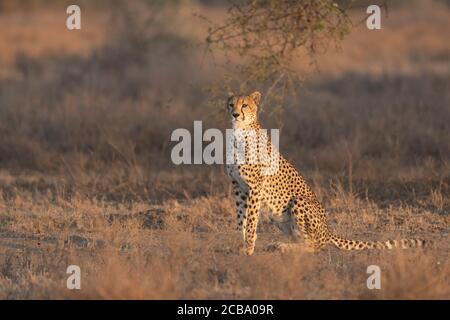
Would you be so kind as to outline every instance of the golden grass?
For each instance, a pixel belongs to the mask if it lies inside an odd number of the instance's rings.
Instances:
[[[262,216],[256,253],[251,258],[238,254],[239,234],[234,229],[231,196],[199,198],[181,202],[173,200],[161,205],[150,205],[144,201],[119,204],[80,196],[64,199],[57,195],[40,195],[34,194],[1,201],[0,206],[2,213],[0,279],[2,286],[0,298],[15,298],[165,299],[191,298],[195,299],[232,298],[291,299],[448,299],[450,291],[448,215],[437,215],[431,211],[418,210],[412,206],[391,207],[382,209],[371,201],[355,200],[348,194],[344,202],[341,194],[326,195],[331,200],[328,206],[332,228],[345,235],[365,239],[377,239],[402,236],[420,236],[435,241],[435,247],[426,250],[394,251],[343,252],[331,247],[314,254],[298,251],[283,253],[267,251],[272,241],[289,242],[281,233]],[[67,265],[79,265],[82,273],[82,291],[72,291],[65,288]],[[382,271],[382,289],[371,291],[366,288],[367,266],[379,265]]]

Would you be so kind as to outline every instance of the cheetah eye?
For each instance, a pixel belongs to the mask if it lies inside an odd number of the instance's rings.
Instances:
[[[235,105],[231,103],[230,105],[229,103],[229,107],[233,108],[234,106]]]
[[[243,108],[248,107],[248,105],[247,104],[243,104],[242,107]]]

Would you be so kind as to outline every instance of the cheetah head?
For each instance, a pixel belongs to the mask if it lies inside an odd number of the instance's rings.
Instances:
[[[233,126],[239,127],[243,127],[251,125],[257,121],[257,111],[261,96],[260,92],[256,91],[246,96],[241,96],[230,94],[227,103],[227,110],[231,120]]]

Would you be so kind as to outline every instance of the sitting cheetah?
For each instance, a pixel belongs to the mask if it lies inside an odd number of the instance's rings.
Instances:
[[[425,241],[416,239],[389,240],[385,242],[371,242],[346,239],[334,234],[329,230],[324,209],[313,192],[299,173],[278,151],[269,140],[259,139],[263,132],[257,118],[257,111],[261,96],[260,92],[255,92],[247,96],[238,96],[230,95],[227,101],[227,106],[233,127],[232,149],[237,151],[238,145],[243,146],[242,162],[237,161],[237,156],[234,151],[232,161],[226,165],[227,173],[231,177],[236,199],[238,229],[242,231],[244,243],[243,252],[247,255],[253,255],[257,235],[256,231],[260,209],[263,205],[269,208],[273,216],[281,218],[289,222],[290,231],[301,231],[311,251],[319,250],[327,244],[332,244],[340,249],[349,250],[406,248],[423,246]],[[264,147],[267,147],[266,154],[278,161],[271,161],[270,164],[258,157]],[[257,141],[266,141],[261,144]]]

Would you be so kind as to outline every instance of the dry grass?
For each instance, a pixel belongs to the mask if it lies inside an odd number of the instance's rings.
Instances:
[[[203,127],[227,127],[223,110],[211,110],[203,88],[222,74],[200,48],[190,45],[200,40],[203,34],[201,22],[192,16],[193,11],[211,15],[217,20],[224,16],[223,8],[190,4],[163,14],[180,17],[169,27],[151,27],[150,38],[129,38],[136,31],[108,24],[110,11],[104,7],[88,9],[82,32],[68,32],[64,26],[64,8],[54,5],[51,10],[39,5],[32,12],[4,12],[0,14],[0,233],[0,299],[62,298],[117,299],[205,298],[320,299],[450,299],[450,129],[450,43],[447,38],[450,27],[450,9],[436,1],[417,1],[408,6],[393,6],[381,32],[371,32],[357,26],[339,52],[331,51],[319,58],[320,73],[311,75],[300,92],[299,101],[288,101],[285,110],[278,113],[266,106],[261,118],[266,127],[281,127],[281,151],[300,169],[328,210],[331,227],[342,235],[370,240],[417,236],[435,241],[435,247],[423,251],[369,252],[341,252],[331,247],[315,254],[300,252],[268,252],[271,241],[289,241],[262,216],[255,256],[243,257],[236,252],[241,239],[234,229],[234,215],[229,183],[221,166],[174,166],[170,161],[170,133],[181,126],[192,130],[193,120],[204,120]],[[67,265],[80,265],[82,274],[82,291],[66,290]],[[368,290],[366,268],[374,263],[382,268],[382,290]],[[299,70],[312,72],[312,68],[300,61]],[[353,12],[355,21],[361,20],[365,13]]]
[[[399,206],[382,209],[370,201],[354,199],[351,195],[337,193],[326,195],[332,201],[329,206],[331,226],[342,234],[372,239],[412,235],[426,237],[436,242],[436,248],[424,251],[372,252],[340,252],[332,247],[317,254],[298,252],[281,253],[267,251],[272,240],[288,242],[263,216],[255,255],[246,259],[237,253],[239,235],[234,229],[232,213],[233,204],[230,197],[202,197],[185,201],[169,200],[163,205],[150,205],[146,202],[133,202],[120,204],[78,196],[67,200],[58,195],[22,195],[0,203],[2,213],[1,248],[2,298],[101,298],[124,299],[191,298],[195,299],[234,298],[287,299],[357,299],[362,298],[445,299],[449,297],[449,216],[436,214],[434,210],[422,210],[412,206]],[[80,265],[82,272],[82,291],[76,292],[65,289],[65,269],[72,264]],[[380,265],[382,272],[382,290],[372,292],[366,288],[367,268],[371,264]]]

